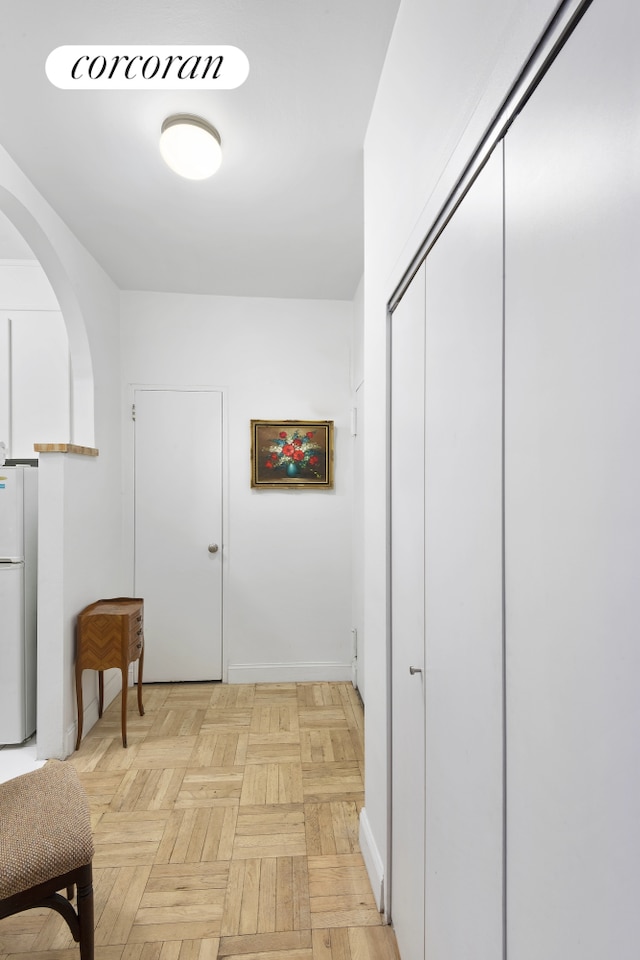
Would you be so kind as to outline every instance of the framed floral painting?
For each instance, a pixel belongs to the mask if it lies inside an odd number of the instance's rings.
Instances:
[[[270,488],[282,487],[323,488],[333,488],[333,421],[263,420],[251,420],[251,486]]]

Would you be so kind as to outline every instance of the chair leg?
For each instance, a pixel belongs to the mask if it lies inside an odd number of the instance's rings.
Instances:
[[[88,864],[82,871],[77,880],[77,911],[79,923],[79,943],[81,960],[94,960],[94,903],[92,877],[92,865]]]
[[[0,900],[0,918],[12,916],[23,911],[39,907],[45,907],[53,910],[60,914],[66,922],[75,941],[79,943],[81,960],[94,960],[94,905],[92,875],[92,864],[91,863],[62,876],[52,878],[48,881]],[[72,894],[74,885],[76,889],[76,910],[67,897]],[[66,890],[67,898],[57,891]]]

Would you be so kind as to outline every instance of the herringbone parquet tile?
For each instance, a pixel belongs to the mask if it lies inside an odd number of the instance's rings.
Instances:
[[[363,720],[361,702],[349,683],[232,685],[214,684],[161,684],[144,686],[145,717],[139,717],[133,703],[128,718],[128,749],[121,747],[119,697],[107,710],[69,761],[76,767],[90,799],[96,851],[94,862],[96,960],[399,960],[392,930],[383,924],[372,895],[358,843],[358,819],[363,801]],[[0,921],[0,960],[78,960],[78,951],[63,920],[53,911],[36,910]]]

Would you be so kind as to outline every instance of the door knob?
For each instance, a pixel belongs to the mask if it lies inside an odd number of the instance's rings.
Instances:
[[[418,674],[422,674],[422,668],[415,667],[410,665],[409,670],[410,674],[413,675]]]
[[[208,547],[208,551],[213,554],[217,553],[219,549],[219,548],[218,544],[214,543],[210,543]]]

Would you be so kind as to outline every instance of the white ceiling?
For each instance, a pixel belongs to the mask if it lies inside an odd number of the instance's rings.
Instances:
[[[120,288],[254,296],[351,299],[363,270],[362,143],[399,0],[11,0],[2,0],[0,39],[0,142]],[[251,67],[248,79],[239,89],[223,91],[69,91],[56,88],[46,78],[44,67],[48,54],[59,45],[78,44],[231,44],[246,52]],[[156,146],[163,118],[178,112],[197,113],[215,125],[222,136],[223,165],[213,179],[197,182],[182,180],[164,166]],[[13,232],[0,224],[0,256],[13,248]]]

